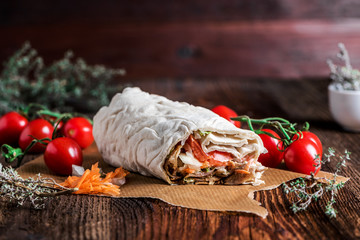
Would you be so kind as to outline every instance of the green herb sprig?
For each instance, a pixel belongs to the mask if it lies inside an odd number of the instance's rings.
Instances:
[[[338,46],[340,50],[340,51],[337,55],[337,56],[340,60],[344,62],[344,66],[338,66],[333,63],[332,60],[328,59],[327,63],[331,71],[330,76],[336,89],[341,90],[348,90],[359,91],[360,89],[360,72],[358,69],[354,69],[351,64],[349,55],[343,43],[339,43]]]
[[[0,163],[0,194],[2,198],[14,203],[20,206],[27,204],[31,207],[37,209],[43,209],[45,206],[46,199],[60,195],[66,194],[79,190],[77,189],[72,189],[64,187],[56,183],[54,179],[50,178],[43,178],[39,173],[36,178],[30,178],[24,179],[19,176],[18,172],[11,167],[3,167]]]
[[[339,156],[340,161],[337,163],[335,172],[332,175],[332,179],[324,177],[315,177],[314,173],[297,179],[289,183],[282,183],[283,191],[287,194],[293,194],[297,200],[290,206],[291,210],[295,213],[306,210],[311,203],[311,202],[316,201],[322,197],[325,192],[330,192],[331,197],[329,201],[327,201],[325,208],[325,214],[331,218],[336,217],[337,211],[333,206],[336,202],[335,198],[336,198],[338,191],[344,186],[344,182],[338,182],[337,178],[342,169],[342,168],[346,167],[346,161],[350,161],[350,153],[346,150],[344,154]],[[333,148],[329,148],[327,153],[322,161],[323,164],[331,161],[332,158],[336,157],[335,151]],[[315,171],[315,173],[320,166],[319,163]],[[318,157],[315,161],[319,161]]]
[[[76,107],[80,107],[89,112],[95,111],[101,106],[109,103],[109,97],[115,93],[122,90],[122,86],[115,87],[111,82],[116,76],[122,76],[126,73],[124,69],[111,69],[101,65],[88,65],[83,59],[79,58],[73,61],[73,53],[70,51],[66,52],[63,58],[45,67],[43,58],[39,56],[36,50],[31,47],[29,43],[25,43],[22,48],[14,53],[4,65],[3,70],[0,75],[0,114],[20,108],[23,108],[31,102],[39,103],[51,109],[56,109],[62,112],[68,112],[79,111]]]

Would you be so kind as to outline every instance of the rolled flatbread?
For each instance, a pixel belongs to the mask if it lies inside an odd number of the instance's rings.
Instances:
[[[127,88],[121,93],[116,94],[109,105],[101,108],[93,118],[93,134],[98,148],[105,162],[115,167],[123,167],[127,170],[145,175],[160,178],[171,184],[251,184],[256,185],[262,183],[261,176],[265,169],[257,160],[259,156],[264,150],[263,144],[259,136],[253,132],[235,127],[232,123],[203,107],[198,107],[182,102],[172,101],[162,96],[146,93],[137,88]]]

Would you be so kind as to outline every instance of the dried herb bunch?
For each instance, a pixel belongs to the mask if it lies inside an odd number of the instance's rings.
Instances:
[[[338,46],[340,50],[340,51],[337,55],[337,56],[340,60],[344,62],[345,66],[338,66],[333,63],[332,60],[328,59],[327,62],[331,72],[330,77],[333,81],[334,86],[339,90],[352,90],[356,91],[360,90],[360,71],[356,69],[353,69],[352,65],[351,64],[349,55],[343,43],[339,43]]]
[[[341,160],[337,163],[335,172],[331,175],[333,175],[332,180],[325,177],[317,177],[312,173],[311,175],[300,178],[287,184],[285,183],[282,184],[283,189],[286,194],[294,194],[297,200],[292,204],[291,208],[294,213],[307,209],[307,208],[313,200],[316,201],[323,196],[324,192],[330,192],[331,197],[329,201],[327,201],[325,208],[325,214],[331,218],[336,216],[337,212],[333,205],[336,203],[335,198],[339,190],[344,186],[344,182],[337,182],[337,177],[343,167],[346,167],[346,161],[350,161],[350,153],[346,150],[344,154],[337,157]],[[335,150],[329,147],[328,154],[324,154],[324,160],[322,160],[322,163],[329,163],[332,158],[336,157]],[[317,162],[319,163],[317,167],[319,168],[320,166],[319,158],[317,158]]]
[[[78,110],[73,108],[77,104],[87,111],[95,111],[102,105],[108,104],[110,96],[116,92],[121,90],[121,86],[119,87],[110,86],[110,81],[116,76],[123,76],[126,70],[120,69],[110,69],[100,65],[89,66],[83,59],[79,58],[74,61],[72,60],[73,54],[71,51],[66,52],[63,59],[56,61],[49,66],[45,66],[43,58],[38,55],[36,50],[31,47],[29,43],[25,43],[22,48],[15,52],[4,65],[4,68],[0,76],[0,114],[19,108],[24,107],[32,102],[39,103],[51,109],[56,109],[63,112],[72,112]]]
[[[72,189],[66,188],[56,183],[53,179],[49,178],[42,178],[39,173],[36,178],[30,178],[24,179],[20,177],[16,170],[11,167],[3,167],[0,163],[0,196],[5,199],[20,206],[27,204],[36,209],[41,209],[45,207],[45,200],[51,197],[58,196],[58,195],[70,193],[78,189]]]

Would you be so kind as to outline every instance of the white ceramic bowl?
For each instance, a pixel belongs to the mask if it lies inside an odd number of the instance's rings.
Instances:
[[[329,85],[328,89],[329,103],[330,112],[337,123],[338,123],[345,129],[351,131],[360,132],[360,91],[342,90],[337,90],[334,85]]]

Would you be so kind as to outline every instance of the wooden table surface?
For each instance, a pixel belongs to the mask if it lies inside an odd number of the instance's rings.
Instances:
[[[0,211],[0,239],[356,239],[360,239],[360,150],[359,146],[360,134],[345,132],[331,118],[327,104],[327,80],[302,80],[297,81],[224,79],[213,80],[203,79],[173,79],[134,81],[132,84],[152,93],[161,94],[173,100],[184,101],[209,108],[219,104],[227,105],[241,114],[246,114],[252,117],[259,118],[274,116],[284,117],[294,122],[302,123],[306,120],[310,122],[312,131],[322,140],[324,148],[333,147],[338,151],[342,152],[346,149],[352,152],[352,158],[342,175],[351,178],[339,193],[335,207],[338,211],[337,218],[329,219],[324,213],[322,209],[329,196],[325,195],[324,199],[311,205],[307,211],[293,214],[289,207],[291,202],[284,194],[281,188],[265,191],[256,192],[255,197],[270,213],[265,219],[251,214],[226,212],[202,211],[173,206],[156,199],[140,198],[116,199],[88,196],[62,196],[49,202],[46,210],[33,210],[25,208],[16,208],[2,201]],[[321,169],[332,172],[335,168],[336,162],[332,162]]]

